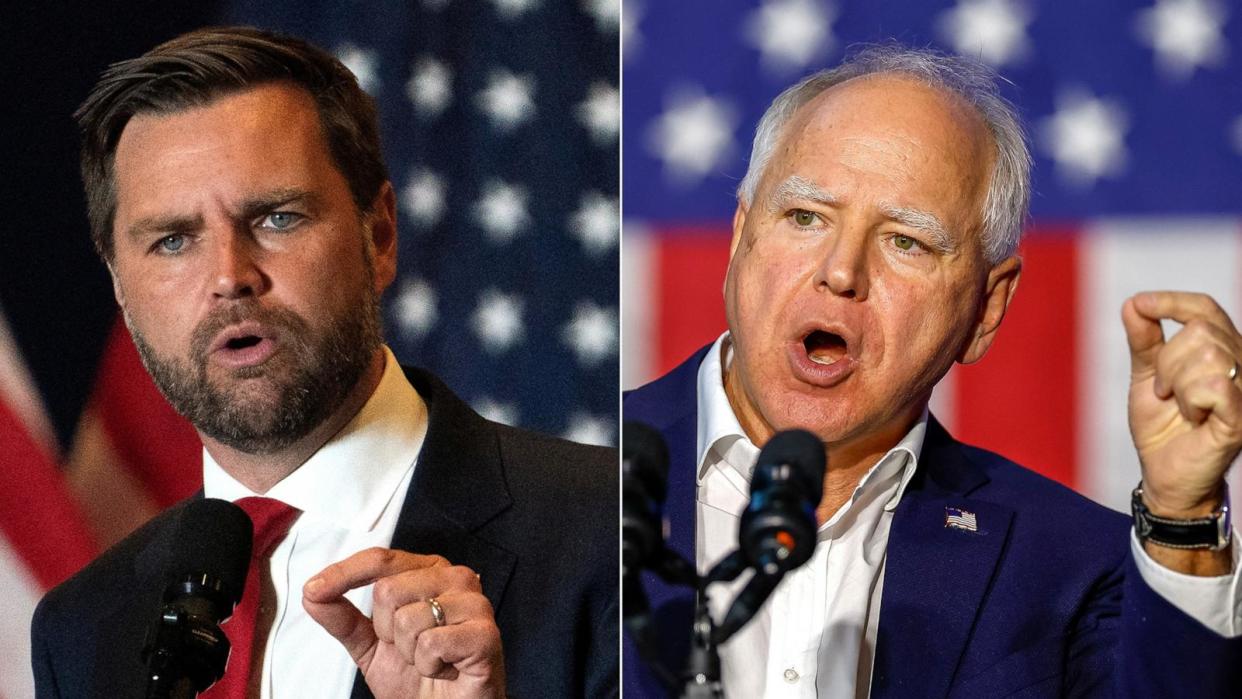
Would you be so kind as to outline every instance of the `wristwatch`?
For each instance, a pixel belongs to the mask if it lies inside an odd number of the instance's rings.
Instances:
[[[1229,496],[1226,490],[1220,509],[1205,517],[1189,519],[1173,519],[1156,516],[1149,511],[1142,499],[1142,483],[1132,492],[1132,509],[1135,531],[1140,541],[1150,541],[1160,546],[1183,549],[1205,549],[1215,551],[1222,550],[1230,545],[1232,533]]]

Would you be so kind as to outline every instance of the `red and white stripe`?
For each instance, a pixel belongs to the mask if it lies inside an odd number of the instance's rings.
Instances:
[[[997,451],[1116,509],[1128,511],[1129,493],[1139,479],[1138,463],[1128,430],[1126,408],[1130,356],[1119,315],[1123,300],[1144,289],[1177,289],[1210,293],[1236,321],[1242,323],[1242,227],[1236,219],[1097,219],[1080,226],[1039,225],[1023,243],[1024,270],[1017,296],[987,357],[976,365],[955,367],[936,389],[932,410],[959,439]],[[623,385],[630,389],[670,369],[696,349],[715,338],[725,327],[721,292],[728,255],[729,226],[720,224],[655,231],[627,225],[623,256]],[[1231,475],[1234,502],[1242,502],[1237,473]],[[1166,324],[1166,337],[1177,330],[1176,324]]]
[[[116,542],[159,511],[202,488],[201,443],[190,424],[174,411],[159,393],[144,368],[124,324],[118,319],[105,345],[96,376],[96,383],[78,426],[68,460],[68,479],[98,540],[106,546]]]
[[[33,385],[20,360],[5,321],[0,316],[0,473],[4,481],[0,485],[0,696],[4,699],[25,699],[35,697],[30,663],[29,626],[36,604],[45,591],[69,576],[93,557],[98,549],[60,473],[53,434]]]

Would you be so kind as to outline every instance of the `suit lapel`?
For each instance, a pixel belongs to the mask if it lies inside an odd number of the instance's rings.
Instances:
[[[488,598],[496,609],[500,608],[505,587],[516,560],[515,555],[478,535],[480,529],[512,505],[497,433],[494,426],[476,414],[434,377],[418,370],[407,370],[407,376],[429,405],[429,429],[394,536],[396,547],[439,553],[454,563],[469,566],[479,574]]]
[[[394,534],[392,548],[419,553],[434,553],[442,556],[454,564],[467,566],[479,575],[484,593],[495,609],[499,610],[508,581],[516,562],[514,554],[476,535],[471,527],[465,525],[435,501],[419,502],[420,498],[407,499],[405,510]]]
[[[1008,536],[1012,513],[1008,508],[968,496],[989,480],[932,417],[916,477],[911,481],[895,512],[888,545],[872,687],[872,697],[946,696]],[[978,531],[946,526],[947,507],[974,515]]]
[[[660,431],[669,451],[669,463],[667,497],[665,505],[666,545],[693,564],[695,559],[697,472],[697,384],[699,367],[712,345],[706,345],[668,374],[642,390],[627,394],[623,410],[625,420],[638,420]]]
[[[426,554],[439,554],[454,564],[468,566],[479,575],[484,593],[499,616],[508,581],[516,564],[516,555],[489,541],[480,534],[480,529],[511,506],[512,502],[505,480],[504,465],[495,428],[467,406],[433,375],[416,369],[406,369],[407,377],[428,406],[429,418],[428,430],[394,534],[391,548]],[[354,685],[353,697],[371,697],[359,672]]]
[[[667,524],[666,545],[693,565],[696,559],[696,519],[697,467],[695,455],[697,420],[694,412],[665,429],[663,435],[669,448],[670,462],[665,517]]]

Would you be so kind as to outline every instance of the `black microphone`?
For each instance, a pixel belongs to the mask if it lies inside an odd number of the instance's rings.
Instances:
[[[222,677],[231,646],[218,625],[230,616],[241,598],[251,555],[253,524],[243,510],[230,502],[217,499],[203,499],[189,503],[179,514],[164,580],[166,586],[158,619],[148,633],[143,652],[148,674],[147,699],[193,697]]]
[[[815,511],[822,497],[826,459],[823,444],[815,435],[803,430],[791,430],[776,434],[761,450],[751,480],[751,499],[741,518],[739,533],[739,546],[755,568],[766,575],[782,574],[805,563],[812,555],[817,539]]]
[[[689,584],[695,578],[693,568],[665,546],[663,527],[663,507],[666,496],[669,456],[665,442],[659,432],[643,424],[631,421],[623,423],[622,442],[622,611],[624,625],[634,642],[639,655],[662,684],[671,693],[677,685],[677,676],[664,665],[657,629],[641,578],[642,570],[651,570],[666,580]]]
[[[717,643],[723,642],[750,620],[786,572],[803,564],[812,556],[817,540],[815,509],[822,497],[826,458],[823,444],[815,435],[803,430],[791,430],[775,434],[760,452],[751,480],[751,499],[742,515],[739,530],[739,557],[754,569],[754,574],[727,612],[714,637]],[[731,557],[717,566],[722,572],[709,575],[713,579],[730,579],[740,572],[739,561]]]
[[[666,495],[669,460],[667,448],[660,434],[655,430],[641,423],[627,422],[623,424],[622,447],[623,452],[622,469],[622,564],[624,575],[633,576],[654,561],[664,548],[662,516],[663,505]]]

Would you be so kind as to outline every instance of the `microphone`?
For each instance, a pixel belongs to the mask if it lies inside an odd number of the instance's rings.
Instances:
[[[812,556],[817,540],[815,509],[821,499],[826,460],[823,444],[815,435],[803,430],[791,430],[775,434],[760,452],[751,480],[751,498],[741,517],[738,552],[719,563],[709,576],[709,580],[733,579],[747,564],[755,570],[754,574],[732,605],[714,635],[715,643],[722,643],[752,618],[786,572],[803,564]]]
[[[667,448],[661,436],[656,430],[638,422],[626,422],[623,426],[622,446],[623,450],[622,473],[622,564],[624,575],[632,576],[655,561],[664,548],[662,518],[663,505],[666,495],[669,460]]]
[[[691,584],[695,577],[693,568],[665,546],[663,528],[663,506],[666,495],[669,458],[667,447],[660,433],[644,424],[630,421],[623,424],[622,444],[622,613],[624,626],[632,637],[639,655],[666,689],[672,692],[677,685],[677,676],[664,665],[656,626],[641,578],[642,570],[652,570],[667,581]]]
[[[148,675],[147,699],[193,697],[222,677],[231,646],[218,625],[231,615],[242,594],[251,554],[253,525],[243,510],[230,502],[217,499],[203,499],[189,503],[178,516],[170,559],[165,571],[165,587],[158,619],[148,633],[142,654]]]
[[[812,556],[817,537],[815,510],[822,496],[826,459],[823,445],[817,437],[805,430],[791,430],[776,434],[761,450],[751,481],[751,499],[741,518],[739,533],[740,548],[755,568],[766,575],[780,575],[805,563]]]

